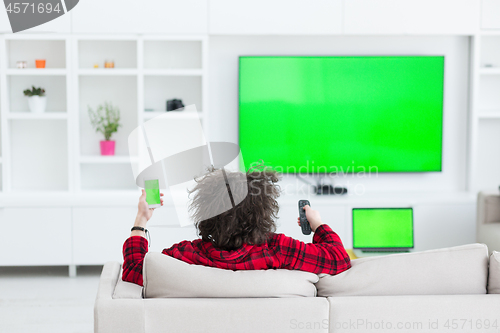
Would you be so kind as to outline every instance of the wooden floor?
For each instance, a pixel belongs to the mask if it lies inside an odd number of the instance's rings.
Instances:
[[[93,333],[93,307],[98,288],[99,276],[103,266],[78,268],[78,277],[68,278],[68,267],[48,267],[43,268],[25,267],[16,268],[12,267],[0,267],[0,332],[19,333],[60,333]]]

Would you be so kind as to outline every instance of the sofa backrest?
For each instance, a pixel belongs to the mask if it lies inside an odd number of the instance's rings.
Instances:
[[[483,244],[472,244],[463,246],[403,254],[397,254],[351,260],[352,268],[335,276],[321,275],[319,281],[316,285],[318,292],[318,296],[362,296],[419,295],[479,294],[485,294],[488,276],[488,248]]]
[[[145,257],[143,269],[144,293],[144,298],[245,298],[268,297],[316,297],[316,289],[314,283],[318,282],[318,276],[312,273],[286,270],[259,270],[235,271],[189,264],[161,253],[149,252]]]

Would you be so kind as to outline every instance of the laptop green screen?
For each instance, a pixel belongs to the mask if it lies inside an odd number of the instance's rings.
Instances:
[[[412,208],[357,208],[353,210],[353,248],[364,249],[380,249],[403,248],[413,248],[413,212]]]

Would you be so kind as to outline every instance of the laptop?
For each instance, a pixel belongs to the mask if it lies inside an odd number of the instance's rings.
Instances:
[[[413,213],[413,208],[352,208],[353,252],[358,257],[363,257],[376,255],[397,253],[404,252],[409,252],[414,246]]]

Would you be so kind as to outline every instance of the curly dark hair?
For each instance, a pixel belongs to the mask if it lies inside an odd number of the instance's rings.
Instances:
[[[199,235],[205,241],[211,242],[217,248],[228,251],[240,248],[244,244],[261,244],[266,242],[271,234],[276,231],[275,219],[279,210],[277,199],[280,194],[280,187],[276,184],[280,178],[275,171],[260,167],[254,167],[246,173],[229,171],[222,169],[212,169],[204,176],[196,180],[197,184],[188,192],[194,196],[189,208]],[[232,194],[231,204],[238,203],[234,206],[228,203],[228,191]]]

